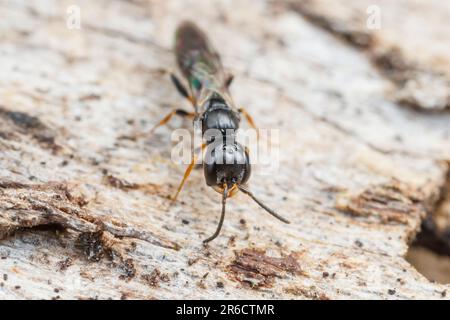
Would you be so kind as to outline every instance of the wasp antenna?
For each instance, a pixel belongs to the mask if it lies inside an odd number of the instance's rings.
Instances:
[[[270,214],[276,218],[287,224],[290,224],[290,221],[284,218],[275,212],[275,211],[268,207],[257,198],[255,196],[253,193],[241,186],[238,186],[239,190],[251,197],[258,205],[264,209]]]
[[[215,239],[219,234],[221,230],[224,220],[225,215],[226,201],[228,193],[228,188],[226,184],[225,185],[222,195],[222,210],[220,220],[216,230],[214,234],[210,237],[204,240],[203,243],[207,243]]]

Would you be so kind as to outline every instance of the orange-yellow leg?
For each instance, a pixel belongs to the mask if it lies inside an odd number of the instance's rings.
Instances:
[[[238,189],[236,184],[235,184],[231,187],[232,188],[228,190],[228,197],[231,197],[235,195],[239,190],[240,189]]]
[[[198,159],[198,155],[197,154],[193,154],[191,158],[191,162],[187,168],[185,172],[182,180],[178,187],[176,194],[173,196],[171,198],[172,201],[176,201],[177,198],[182,189],[194,166],[197,159]],[[202,152],[206,146],[206,144],[202,144],[201,148]]]
[[[171,197],[172,202],[173,201],[177,201],[176,200],[183,187],[193,168],[197,158],[197,156],[193,156],[191,162],[185,172],[182,180],[178,187],[176,194]]]
[[[257,136],[258,141],[259,139],[259,131],[253,119],[249,113],[243,108],[240,108],[238,111],[245,116],[246,119],[249,124],[252,128],[256,130]]]
[[[149,133],[151,134],[159,127],[168,123],[174,115],[178,115],[184,117],[194,117],[195,115],[195,113],[185,111],[181,109],[177,109],[175,110],[174,110],[168,114],[161,120],[151,129]]]

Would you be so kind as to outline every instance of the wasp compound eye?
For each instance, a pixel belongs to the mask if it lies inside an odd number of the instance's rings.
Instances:
[[[245,149],[240,144],[235,142],[234,144],[222,144],[214,146],[212,143],[206,151],[204,165],[204,173],[207,185],[212,186],[222,186],[225,182],[230,189],[235,184],[243,184],[247,182],[250,176],[251,170],[249,155]]]

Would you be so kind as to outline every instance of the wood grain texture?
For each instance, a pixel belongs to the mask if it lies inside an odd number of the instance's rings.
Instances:
[[[300,13],[315,24],[328,30],[358,47],[365,50],[372,61],[386,77],[392,80],[395,86],[390,94],[393,99],[401,104],[420,109],[439,111],[450,107],[450,29],[448,22],[450,18],[450,4],[445,1],[434,0],[430,1],[415,0],[411,1],[407,0],[395,1],[381,0],[345,1],[313,0],[297,1],[293,0],[288,2],[292,9]],[[378,15],[379,26],[375,26],[371,17]]]
[[[403,258],[425,215],[434,212],[446,184],[450,158],[450,112],[429,113],[402,106],[390,94],[399,88],[372,63],[367,53],[345,43],[308,20],[287,2],[271,1],[24,1],[2,1],[0,13],[1,49],[0,98],[0,298],[127,299],[213,298],[366,299],[448,298],[449,286],[429,282]],[[222,56],[224,65],[236,75],[230,91],[238,104],[246,107],[261,128],[279,128],[279,166],[276,174],[266,175],[255,167],[250,185],[266,203],[291,220],[290,226],[280,223],[242,194],[229,200],[228,212],[220,237],[205,247],[201,241],[215,230],[220,211],[220,196],[205,185],[202,171],[195,170],[175,205],[169,199],[185,169],[171,161],[171,130],[181,126],[188,128],[191,122],[175,120],[152,136],[132,141],[120,137],[147,131],[173,107],[189,108],[189,104],[180,98],[163,69],[175,69],[172,47],[173,33],[179,21],[191,18],[206,30]],[[66,8],[74,3],[81,8],[81,30],[66,28]],[[430,36],[428,46],[436,42]]]

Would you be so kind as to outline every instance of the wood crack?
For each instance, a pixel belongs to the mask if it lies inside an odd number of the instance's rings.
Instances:
[[[0,180],[0,209],[2,213],[0,223],[0,238],[4,238],[23,228],[33,228],[43,225],[56,224],[73,230],[82,233],[89,233],[106,231],[116,237],[125,237],[138,239],[160,247],[177,250],[181,247],[178,244],[160,237],[149,231],[141,230],[122,222],[98,218],[90,215],[84,207],[89,203],[81,196],[75,196],[71,194],[71,190],[67,184],[63,183],[29,184],[5,180]]]

